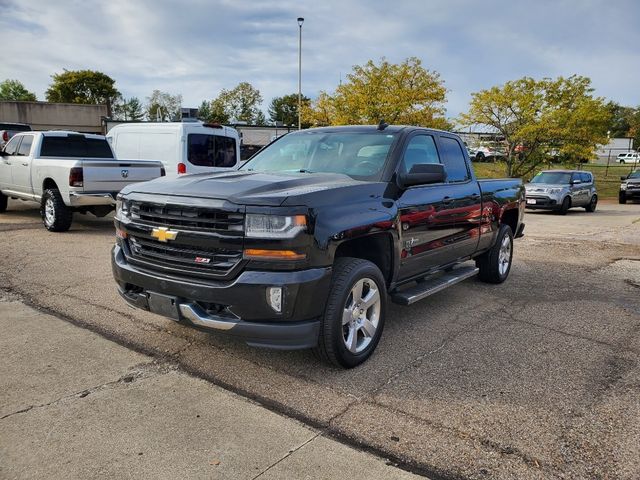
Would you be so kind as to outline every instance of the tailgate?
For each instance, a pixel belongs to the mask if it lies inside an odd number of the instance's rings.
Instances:
[[[82,161],[84,188],[84,192],[110,192],[119,191],[127,185],[151,180],[161,176],[162,163],[158,161],[146,160],[130,160],[102,159],[83,159]]]

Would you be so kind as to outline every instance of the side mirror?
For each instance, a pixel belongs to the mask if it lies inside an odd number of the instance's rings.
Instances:
[[[627,179],[627,176],[621,176],[620,179],[624,181],[625,180]]]
[[[575,185],[583,183],[580,181],[582,180],[572,180],[571,183],[571,185]]]
[[[406,188],[417,185],[421,185],[439,183],[446,181],[446,173],[442,164],[415,164],[408,173],[401,173],[398,178],[401,187]]]

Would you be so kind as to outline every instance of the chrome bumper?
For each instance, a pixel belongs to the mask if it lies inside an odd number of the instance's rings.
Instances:
[[[116,206],[116,200],[111,192],[101,193],[89,193],[69,192],[70,206],[75,207],[88,206],[107,205]]]

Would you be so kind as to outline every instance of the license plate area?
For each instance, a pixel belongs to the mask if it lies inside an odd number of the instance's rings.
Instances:
[[[536,199],[526,199],[526,203],[529,204],[537,204]]]
[[[148,292],[148,303],[150,311],[157,314],[170,318],[178,322],[180,317],[179,315],[178,302],[177,297],[152,292]]]

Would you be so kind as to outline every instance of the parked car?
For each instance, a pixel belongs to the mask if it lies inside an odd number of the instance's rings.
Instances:
[[[486,161],[492,161],[497,159],[500,157],[505,157],[506,153],[503,149],[492,146],[476,146],[474,147],[468,147],[467,150],[471,159],[479,162]]]
[[[113,148],[117,157],[138,159],[161,160],[169,177],[175,177],[181,174],[201,173],[235,168],[240,163],[240,139],[237,131],[232,128],[215,124],[206,124],[199,122],[125,123],[115,126],[108,132],[107,137]]]
[[[624,153],[619,153],[616,159],[617,162],[623,164],[635,164],[639,162],[640,162],[640,153],[634,152],[628,152]]]
[[[32,130],[31,126],[27,124],[17,123],[0,122],[0,149],[17,133],[25,131],[30,131]]]
[[[553,210],[563,215],[572,207],[584,207],[587,212],[595,212],[597,204],[598,197],[592,173],[584,171],[560,170],[547,170],[538,173],[531,181],[525,185],[526,193],[526,209],[538,209]]]
[[[348,369],[365,361],[377,346],[386,318],[388,292],[395,303],[408,305],[476,274],[484,282],[501,283],[507,279],[511,267],[514,237],[523,235],[524,189],[520,179],[477,180],[458,135],[417,127],[381,126],[330,127],[293,132],[266,146],[237,171],[157,180],[125,188],[120,194],[115,222],[117,240],[111,260],[120,295],[132,306],[163,315],[185,324],[242,337],[250,345],[284,349],[313,348],[321,358]]]
[[[51,231],[61,232],[69,230],[74,212],[85,213],[90,212],[99,217],[107,214],[115,208],[117,194],[124,186],[156,178],[165,174],[162,164],[157,161],[116,160],[104,136],[57,131],[18,133],[6,144],[0,155],[0,213],[7,210],[8,197],[39,202],[44,226]]]
[[[632,172],[626,176],[621,177],[621,183],[619,191],[619,203],[624,204],[630,199],[635,199],[640,198],[640,170],[635,170],[637,171]]]

